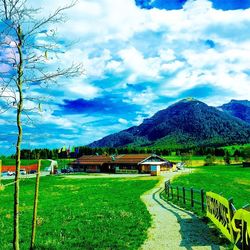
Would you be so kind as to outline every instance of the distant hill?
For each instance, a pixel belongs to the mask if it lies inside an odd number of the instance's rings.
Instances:
[[[220,144],[225,145],[233,143],[243,143],[250,142],[250,125],[232,116],[226,112],[223,112],[214,107],[209,106],[202,102],[194,99],[189,98],[180,101],[172,105],[165,109],[158,112],[150,118],[144,120],[142,124],[105,137],[88,145],[91,147],[108,147],[137,146],[166,146],[170,148],[176,148],[183,147]]]
[[[233,116],[238,118],[248,123],[250,123],[250,101],[246,100],[231,100],[230,102],[219,107],[218,107],[219,109],[228,113]]]

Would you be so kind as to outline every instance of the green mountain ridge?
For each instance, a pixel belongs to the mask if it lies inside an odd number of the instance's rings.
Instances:
[[[227,112],[221,111],[217,108],[209,106],[202,102],[192,98],[188,98],[173,104],[167,108],[159,111],[150,118],[146,119],[139,126],[135,126],[114,134],[112,134],[90,144],[88,145],[91,147],[113,147],[136,146],[163,147],[174,148],[183,147],[215,145],[226,145],[236,143],[245,143],[250,142],[250,126],[247,122],[243,121]]]
[[[230,102],[219,107],[218,108],[223,111],[246,122],[250,124],[250,101],[246,100],[231,100]]]

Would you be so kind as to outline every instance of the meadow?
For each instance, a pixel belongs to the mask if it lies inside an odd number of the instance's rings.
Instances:
[[[96,179],[70,178],[66,178],[62,176],[47,176],[41,178],[36,245],[36,249],[48,249],[52,250],[61,249],[136,249],[143,243],[147,236],[146,233],[151,224],[151,217],[140,197],[144,192],[154,187],[159,180],[157,177],[139,178],[121,178],[117,179],[102,178]],[[21,249],[28,249],[30,240],[33,200],[35,179],[26,179],[21,181],[21,191],[20,204],[21,212],[20,217]],[[0,243],[1,249],[5,250],[12,249],[13,199],[13,184],[0,191]]]
[[[206,191],[212,191],[220,194],[226,198],[230,198],[233,197],[233,202],[236,208],[240,208],[248,203],[250,205],[250,168],[243,168],[242,165],[216,165],[210,166],[197,167],[193,170],[191,174],[183,174],[178,176],[173,179],[171,183],[176,186],[186,187],[190,188],[192,187],[195,189],[202,189],[202,188]]]

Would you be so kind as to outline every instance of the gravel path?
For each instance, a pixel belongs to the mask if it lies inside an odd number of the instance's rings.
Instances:
[[[226,249],[218,245],[218,239],[212,235],[211,231],[205,223],[199,219],[192,213],[184,210],[176,206],[162,200],[159,195],[162,190],[163,182],[161,185],[144,194],[141,198],[146,205],[152,217],[152,227],[148,231],[148,238],[141,247],[142,250],[168,250],[187,249],[189,250]],[[167,173],[164,180],[167,179],[171,179],[176,173]]]

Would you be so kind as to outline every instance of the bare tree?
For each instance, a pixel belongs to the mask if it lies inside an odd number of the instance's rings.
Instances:
[[[56,30],[50,27],[56,24],[65,21],[64,11],[74,6],[77,2],[72,2],[68,5],[57,9],[46,17],[41,17],[41,10],[30,7],[27,0],[0,0],[0,74],[0,114],[14,108],[16,115],[17,134],[16,145],[16,170],[14,200],[14,226],[13,249],[19,249],[19,200],[20,188],[19,184],[20,176],[20,158],[21,146],[23,135],[23,119],[22,114],[28,115],[29,109],[25,109],[25,102],[30,101],[37,103],[37,110],[39,110],[41,101],[37,97],[32,97],[29,93],[30,87],[34,85],[41,87],[47,87],[51,82],[55,83],[59,78],[64,77],[68,78],[76,76],[82,73],[82,65],[72,63],[68,68],[62,68],[58,66],[53,68],[48,71],[48,63],[50,55],[58,56],[63,52],[58,45],[56,37]],[[43,43],[39,43],[36,38],[43,35]]]

